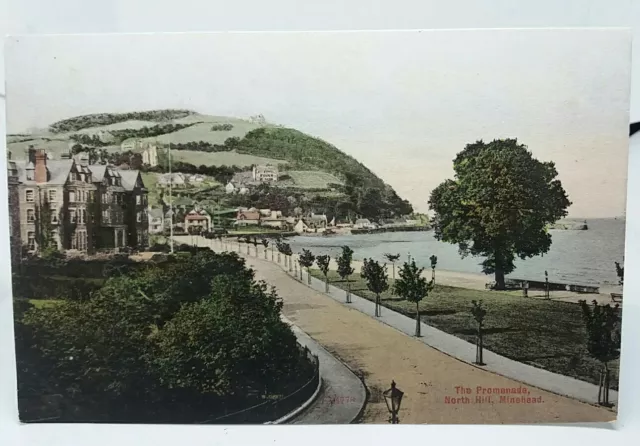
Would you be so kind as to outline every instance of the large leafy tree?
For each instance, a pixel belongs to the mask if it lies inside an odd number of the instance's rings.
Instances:
[[[505,275],[513,271],[516,257],[524,259],[549,252],[552,240],[547,230],[548,225],[567,215],[567,209],[571,204],[561,183],[557,178],[558,173],[553,162],[542,162],[535,159],[525,145],[521,144],[514,138],[485,143],[481,141],[468,145],[454,158],[455,177],[442,183],[432,191],[429,201],[430,208],[436,213],[432,222],[436,239],[458,245],[461,255],[482,256],[486,258],[482,263],[483,271],[487,274],[495,274],[496,289],[505,289]]]

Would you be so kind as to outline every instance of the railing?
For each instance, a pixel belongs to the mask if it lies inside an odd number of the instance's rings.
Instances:
[[[304,346],[304,351],[307,357],[313,363],[313,376],[304,384],[294,391],[282,397],[272,401],[267,401],[245,409],[202,422],[199,424],[261,424],[276,420],[292,412],[306,402],[315,392],[320,382],[319,365],[319,361],[317,356],[310,353],[308,349]]]

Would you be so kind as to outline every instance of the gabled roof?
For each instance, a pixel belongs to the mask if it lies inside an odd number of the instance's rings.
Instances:
[[[92,179],[94,183],[98,183],[102,182],[105,174],[106,173],[107,165],[90,165],[88,166],[92,174]]]
[[[158,208],[151,208],[147,210],[148,215],[152,218],[160,219],[162,218],[164,214],[162,209]]]
[[[138,181],[142,184],[142,179],[138,170],[125,170],[119,172],[122,179],[122,186],[128,191],[133,191],[135,188]],[[141,185],[144,187],[144,184]]]
[[[48,173],[48,179],[47,184],[54,185],[63,185],[66,183],[74,163],[74,161],[70,159],[66,159],[62,160],[47,160],[46,166]],[[25,160],[18,160],[14,161],[18,174],[18,178],[21,183],[34,185],[37,183],[33,180],[27,180],[26,173],[26,169],[29,162]]]

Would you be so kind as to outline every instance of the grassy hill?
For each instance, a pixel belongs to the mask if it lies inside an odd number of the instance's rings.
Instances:
[[[174,161],[179,161],[189,163],[197,166],[201,165],[212,166],[235,166],[248,168],[255,164],[264,164],[268,163],[275,164],[283,164],[288,162],[284,160],[280,160],[258,156],[233,152],[205,152],[185,150],[176,150],[172,152],[172,157]]]
[[[46,129],[34,130],[29,133],[9,135],[6,144],[14,159],[24,159],[27,149],[30,145],[47,150],[55,156],[68,151],[80,135],[94,135],[101,131],[111,133],[109,139],[102,142],[108,152],[118,152],[122,141],[132,137],[144,141],[156,141],[166,148],[171,144],[174,161],[183,163],[184,172],[196,173],[212,166],[234,166],[247,169],[253,164],[279,164],[283,181],[277,184],[282,193],[291,195],[290,189],[306,195],[312,200],[322,201],[327,209],[341,209],[340,213],[377,217],[384,208],[385,215],[403,215],[412,212],[411,206],[397,196],[393,189],[361,163],[329,143],[296,130],[267,123],[262,116],[245,119],[200,114],[189,110],[168,109],[126,113],[104,113],[79,116],[55,122]],[[330,195],[312,195],[330,189],[334,189]],[[150,189],[154,189],[152,178],[147,178]],[[274,200],[282,198],[271,196],[264,199]],[[160,197],[153,195],[154,203]],[[205,173],[215,176],[214,171]],[[165,164],[161,161],[159,169]]]

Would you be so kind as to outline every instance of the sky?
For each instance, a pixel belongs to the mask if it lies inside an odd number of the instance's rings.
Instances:
[[[480,139],[517,138],[541,161],[554,161],[572,203],[568,216],[589,218],[618,216],[624,214],[627,171],[631,35],[628,31],[608,29],[559,30],[509,30],[244,33],[29,36],[8,39],[5,54],[8,133],[18,133],[32,127],[44,127],[57,120],[88,113],[119,112],[164,108],[186,108],[207,114],[240,117],[263,114],[269,122],[292,127],[328,141],[365,164],[420,211],[427,212],[430,191],[442,181],[453,176],[452,159],[467,144]]]

